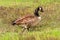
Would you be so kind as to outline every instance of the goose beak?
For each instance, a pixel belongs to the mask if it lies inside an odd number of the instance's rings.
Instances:
[[[41,12],[44,12],[42,9]]]

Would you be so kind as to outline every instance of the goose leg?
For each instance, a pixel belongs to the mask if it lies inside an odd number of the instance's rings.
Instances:
[[[30,27],[30,26],[26,29],[29,31]]]
[[[22,28],[22,33],[26,31],[27,30],[27,26],[24,26],[23,30]]]
[[[22,33],[27,29],[25,28],[23,28],[22,31]]]

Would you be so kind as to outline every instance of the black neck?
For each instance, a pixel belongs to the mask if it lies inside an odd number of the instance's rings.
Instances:
[[[39,12],[38,14],[39,9],[36,9],[34,13],[35,15],[35,16],[39,17]]]

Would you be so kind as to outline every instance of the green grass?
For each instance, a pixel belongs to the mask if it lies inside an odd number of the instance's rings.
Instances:
[[[7,32],[4,34],[0,34],[0,40],[60,40],[59,36],[60,38],[60,31],[58,30],[51,30],[49,31],[45,32],[47,31],[38,32],[40,31],[29,32],[25,34],[21,35],[18,35],[18,33],[12,32]],[[38,36],[38,34],[39,34],[39,35]],[[42,37],[43,37],[43,38],[42,39]]]
[[[44,5],[55,1],[56,0],[46,0],[48,1],[42,0],[44,1],[40,0],[0,0],[0,5],[5,6],[13,6],[18,5],[16,6],[21,5],[26,6],[31,5],[29,6],[34,5],[42,5],[40,4]]]
[[[60,6],[60,0],[0,0],[0,40],[60,40],[60,8],[59,10]],[[22,16],[29,13],[29,14],[33,14],[34,11],[37,6],[42,6],[44,8],[44,12],[42,13],[41,14],[42,19],[40,23],[39,22],[39,26],[38,24],[35,28],[31,28],[30,31],[21,35],[22,34],[19,34],[22,28],[20,28],[20,26],[15,25],[17,26],[13,26],[11,25],[13,20],[14,20],[20,16]]]

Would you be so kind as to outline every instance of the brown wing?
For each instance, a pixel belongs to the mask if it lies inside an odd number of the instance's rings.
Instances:
[[[26,16],[20,19],[20,18],[15,21],[16,24],[25,24],[33,22],[36,18],[35,16],[29,15],[31,16]]]

